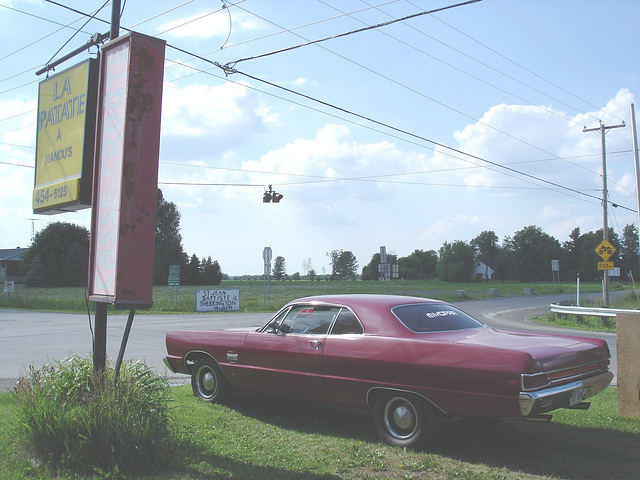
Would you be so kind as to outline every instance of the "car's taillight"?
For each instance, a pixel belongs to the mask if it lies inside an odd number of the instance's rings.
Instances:
[[[523,390],[531,390],[545,386],[549,384],[549,380],[548,376],[544,373],[539,373],[535,374],[521,374],[521,385]]]

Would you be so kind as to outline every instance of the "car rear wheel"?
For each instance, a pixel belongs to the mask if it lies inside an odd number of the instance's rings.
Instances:
[[[229,385],[220,368],[211,358],[202,358],[196,362],[192,371],[191,378],[192,390],[195,395],[205,401],[213,403],[220,402],[229,391]]]
[[[389,392],[381,395],[374,403],[373,412],[374,425],[380,439],[389,444],[395,446],[409,447],[413,448],[426,446],[435,439],[440,422],[440,414],[423,399],[408,393]]]

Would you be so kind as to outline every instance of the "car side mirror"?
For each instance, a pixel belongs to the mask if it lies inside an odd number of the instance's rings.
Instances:
[[[278,329],[279,331],[278,322],[276,321],[272,322],[267,326],[267,328],[270,333],[277,333]]]
[[[291,333],[291,325],[283,324],[281,325],[280,326],[280,331],[283,333]]]
[[[279,330],[283,333],[290,333],[292,330],[291,326],[286,324],[282,324],[281,326],[280,324]]]

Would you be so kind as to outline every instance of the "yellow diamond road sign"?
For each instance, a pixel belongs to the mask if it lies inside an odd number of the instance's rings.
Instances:
[[[612,256],[616,249],[611,243],[606,240],[602,240],[602,242],[596,247],[595,251],[602,259],[605,263]]]

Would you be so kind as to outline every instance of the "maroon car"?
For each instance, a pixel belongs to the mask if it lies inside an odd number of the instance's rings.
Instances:
[[[608,369],[610,353],[606,341],[581,337],[513,332],[494,330],[448,303],[421,298],[387,295],[330,295],[303,298],[288,303],[266,324],[257,330],[191,331],[169,331],[166,336],[167,354],[164,361],[172,372],[190,374],[194,394],[206,401],[215,402],[234,390],[303,398],[315,401],[371,410],[375,427],[381,439],[392,445],[418,446],[432,440],[442,417],[522,417],[528,419],[548,419],[547,412],[560,408],[584,409],[590,405],[584,400],[604,390],[614,376]]]

